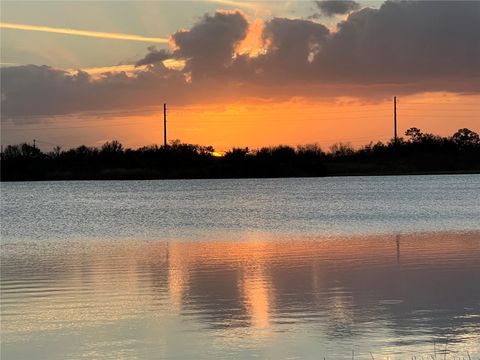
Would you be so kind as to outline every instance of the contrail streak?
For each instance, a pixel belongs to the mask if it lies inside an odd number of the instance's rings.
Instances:
[[[95,31],[60,28],[44,26],[40,26],[24,24],[8,23],[2,22],[0,24],[0,28],[20,30],[45,32],[63,34],[70,35],[91,37],[98,38],[120,40],[125,40],[145,42],[156,43],[168,44],[169,42],[168,38],[163,38],[147,37],[143,36],[119,33],[99,32]]]
[[[207,0],[208,2],[215,3],[237,7],[242,8],[257,9],[261,7],[257,4],[254,4],[250,2],[246,2],[231,0]]]

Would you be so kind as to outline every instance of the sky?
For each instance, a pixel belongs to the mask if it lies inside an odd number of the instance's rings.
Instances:
[[[399,134],[413,126],[434,134],[449,135],[464,127],[480,132],[480,1],[367,1],[258,1],[214,0],[208,1],[1,1],[1,145],[35,141],[45,151],[57,145],[66,148],[82,145],[97,146],[115,138],[130,148],[163,142],[163,103],[168,103],[168,137],[186,142],[214,146],[219,152],[238,146],[252,148],[282,144],[291,145],[317,143],[326,148],[336,142],[346,142],[354,146],[391,139],[393,132],[393,95],[398,97],[397,107]]]

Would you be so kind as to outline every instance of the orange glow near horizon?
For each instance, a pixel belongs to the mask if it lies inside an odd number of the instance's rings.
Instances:
[[[333,143],[342,142],[357,147],[373,142],[390,140],[393,135],[393,108],[391,100],[363,103],[352,98],[339,98],[328,101],[314,101],[298,98],[287,101],[277,102],[254,100],[245,103],[181,106],[170,105],[168,117],[168,140],[178,139],[182,142],[213,146],[217,155],[234,147],[248,147],[252,149],[283,144],[292,146],[317,143],[326,151]],[[133,110],[119,115],[112,114],[100,115],[80,115],[55,119],[48,122],[25,125],[2,125],[2,143],[20,143],[35,138],[67,148],[81,145],[98,146],[109,140],[117,139],[127,147],[135,148],[151,144],[163,144],[163,115],[160,110],[151,112]],[[397,106],[398,135],[402,137],[408,127],[416,127],[426,132],[447,136],[464,127],[480,133],[480,96],[463,96],[445,93],[435,93],[400,97]],[[53,147],[47,144],[44,149],[49,150]]]

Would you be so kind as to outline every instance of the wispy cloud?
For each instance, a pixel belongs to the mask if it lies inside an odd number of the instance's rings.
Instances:
[[[243,1],[229,0],[206,0],[209,2],[213,3],[217,3],[223,5],[231,6],[241,8],[245,8],[255,10],[261,7],[259,6],[261,5],[250,2]]]
[[[121,72],[130,73],[136,70],[141,70],[136,68],[133,64],[126,64],[122,65],[119,65],[99,67],[84,68],[78,69],[74,68],[65,70],[71,74],[75,74],[79,70],[86,72],[94,78],[96,78],[101,75],[107,73],[112,73]]]
[[[0,22],[0,28],[30,31],[44,32],[61,34],[79,36],[92,37],[97,38],[119,40],[136,41],[154,43],[168,44],[169,42],[168,38],[147,37],[138,35],[126,34],[122,33],[100,32],[87,30],[83,30],[42,26],[24,24],[10,23]]]

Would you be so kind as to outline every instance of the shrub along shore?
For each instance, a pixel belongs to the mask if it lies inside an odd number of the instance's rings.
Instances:
[[[29,144],[9,145],[1,152],[1,181],[75,180],[177,179],[214,178],[311,177],[345,175],[439,174],[440,173],[480,173],[480,138],[478,134],[468,129],[460,129],[451,136],[443,137],[422,132],[415,127],[406,131],[405,138],[400,138],[395,141],[372,143],[356,149],[345,143],[337,143],[324,152],[318,144],[299,146],[295,148],[283,145],[252,150],[245,148],[234,148],[220,156],[215,152],[213,147],[189,144],[173,141],[167,147],[154,145],[133,149],[126,149],[117,141],[108,142],[99,148],[83,146],[74,149],[64,150],[58,147],[49,152],[44,152]]]

